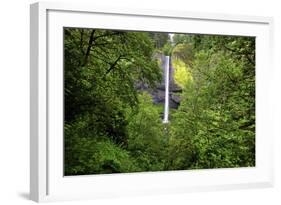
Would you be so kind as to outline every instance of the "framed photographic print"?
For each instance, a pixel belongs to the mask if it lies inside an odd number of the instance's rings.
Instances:
[[[168,193],[272,186],[273,180],[271,114],[267,109],[269,105],[267,95],[269,88],[271,72],[272,19],[268,17],[241,16],[177,11],[162,11],[130,9],[97,8],[93,5],[87,5],[55,3],[37,3],[31,5],[31,125],[30,155],[31,165],[30,198],[35,201],[69,200],[73,199],[124,196],[153,193]]]

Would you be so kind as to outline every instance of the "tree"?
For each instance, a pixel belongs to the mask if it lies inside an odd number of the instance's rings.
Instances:
[[[254,89],[255,85],[254,66],[254,39],[246,37],[201,36],[200,39],[201,44],[199,48],[194,48],[195,56],[194,60],[192,61],[191,72],[193,80],[187,84],[182,95],[182,101],[178,112],[173,115],[174,136],[185,141],[191,139],[189,149],[193,150],[193,158],[184,162],[188,164],[193,161],[187,168],[205,168],[228,167],[255,166],[255,102]],[[193,144],[194,148],[190,148]]]
[[[71,170],[69,166],[82,167],[80,157],[84,157],[87,152],[92,153],[91,147],[87,143],[91,144],[97,141],[111,140],[107,143],[114,143],[113,149],[126,148],[128,139],[126,115],[126,111],[128,107],[137,109],[138,105],[138,95],[134,85],[139,82],[144,83],[151,87],[155,86],[161,79],[161,70],[156,59],[153,58],[154,47],[154,43],[148,33],[144,32],[130,32],[103,30],[66,28],[64,32],[64,80],[65,128],[65,144],[66,156],[72,156],[67,158],[66,163],[66,170]],[[75,137],[73,134],[79,131],[80,139],[84,139],[86,144],[76,148],[72,143]],[[89,173],[89,170],[80,171],[85,174]],[[86,157],[85,163],[92,158]],[[85,152],[80,152],[81,148]]]

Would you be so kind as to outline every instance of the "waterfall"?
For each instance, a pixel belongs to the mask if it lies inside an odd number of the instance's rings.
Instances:
[[[169,66],[170,62],[169,63],[170,59],[170,56],[165,56],[165,101],[164,114],[164,118],[163,123],[168,123],[169,107],[169,74],[170,70]]]

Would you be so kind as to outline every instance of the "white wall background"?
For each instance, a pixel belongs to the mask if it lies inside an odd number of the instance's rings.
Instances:
[[[1,1],[0,10],[0,20],[1,24],[0,39],[0,141],[0,204],[33,204],[28,200],[29,184],[29,4],[36,1],[24,0],[7,0]],[[206,205],[217,204],[215,205],[226,204],[281,204],[281,133],[281,62],[281,12],[278,0],[207,0],[140,0],[136,1],[130,0],[93,0],[90,2],[103,6],[134,8],[143,8],[173,10],[180,10],[251,15],[271,16],[275,19],[274,42],[275,63],[273,77],[272,81],[274,85],[270,96],[272,105],[269,109],[274,112],[275,142],[275,188],[197,193],[123,198],[100,200],[77,202],[64,202],[64,204],[120,204],[124,205],[139,204],[202,204]]]

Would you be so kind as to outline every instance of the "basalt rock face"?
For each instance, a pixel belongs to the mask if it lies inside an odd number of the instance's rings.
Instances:
[[[136,89],[146,91],[151,94],[154,103],[157,104],[163,104],[164,106],[165,100],[165,56],[162,54],[158,54],[157,57],[161,62],[161,66],[163,70],[162,79],[161,84],[157,85],[155,89],[150,89],[147,84],[142,84],[140,83],[136,85]],[[172,108],[177,109],[180,104],[180,94],[182,90],[179,86],[175,84],[174,77],[174,69],[171,62],[172,58],[170,61],[169,70],[169,107]]]

